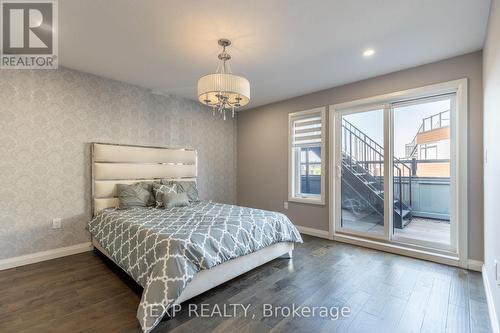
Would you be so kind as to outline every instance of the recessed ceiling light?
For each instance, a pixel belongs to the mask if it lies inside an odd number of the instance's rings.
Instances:
[[[363,56],[365,57],[369,57],[374,55],[375,54],[375,50],[373,49],[366,49],[365,51],[364,49]]]

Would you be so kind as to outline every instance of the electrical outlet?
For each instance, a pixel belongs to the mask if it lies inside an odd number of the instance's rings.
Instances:
[[[284,204],[284,209],[288,209],[288,202],[285,201]]]
[[[58,229],[62,228],[62,219],[60,218],[54,218],[52,221],[52,229]]]

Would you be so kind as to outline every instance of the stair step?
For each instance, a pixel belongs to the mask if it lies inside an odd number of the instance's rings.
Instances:
[[[410,210],[403,210],[402,213],[402,217],[403,219],[407,217],[411,212]],[[394,210],[396,211],[396,214],[397,212],[399,216],[400,212],[399,209]]]

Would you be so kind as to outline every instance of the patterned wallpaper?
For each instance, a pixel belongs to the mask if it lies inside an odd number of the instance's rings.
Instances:
[[[88,241],[89,236],[85,228],[90,216],[90,141],[177,147],[192,147],[198,150],[199,189],[202,198],[231,203],[236,202],[236,121],[214,118],[209,110],[196,102],[172,96],[153,95],[148,90],[127,84],[67,69],[26,71],[16,70],[2,70],[0,76],[0,259],[77,244]],[[52,220],[55,216],[63,218],[63,228],[52,230]]]

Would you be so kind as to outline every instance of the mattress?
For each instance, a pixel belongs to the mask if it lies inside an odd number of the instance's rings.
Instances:
[[[117,209],[106,209],[89,222],[88,228],[91,234],[108,253],[114,261],[145,289],[138,308],[137,317],[144,332],[151,331],[175,302],[197,272],[210,268],[229,260],[255,252],[270,245],[281,242],[302,242],[299,232],[285,215],[280,213],[212,202],[203,201],[194,203],[187,207],[179,207],[168,209],[147,208]]]

